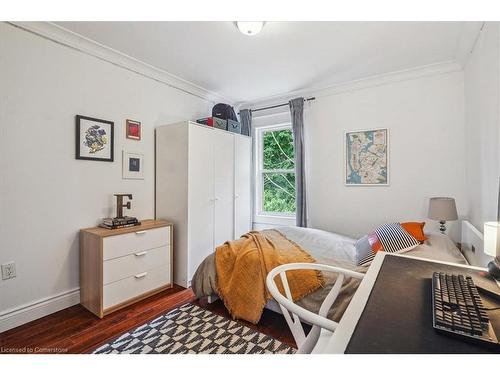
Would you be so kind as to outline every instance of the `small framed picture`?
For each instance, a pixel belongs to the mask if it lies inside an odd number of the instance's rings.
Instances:
[[[122,179],[144,179],[144,155],[142,154],[134,153],[123,151],[123,160]]]
[[[141,138],[141,123],[137,121],[127,119],[126,122],[126,138],[136,140],[140,140]]]
[[[80,115],[76,115],[76,159],[114,162],[114,122]]]

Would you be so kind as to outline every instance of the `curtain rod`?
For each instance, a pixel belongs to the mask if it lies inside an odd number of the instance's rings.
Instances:
[[[288,104],[290,103],[281,103],[283,104],[279,104],[271,106],[254,109],[249,110],[252,112],[255,112],[265,110],[281,107],[290,105]],[[317,98],[313,97],[309,97],[311,98],[304,99],[305,102],[312,101],[313,101]],[[239,112],[238,113],[239,115]]]

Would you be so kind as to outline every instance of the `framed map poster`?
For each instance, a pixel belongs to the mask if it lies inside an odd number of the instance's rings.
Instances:
[[[345,185],[350,186],[385,186],[389,185],[389,179],[388,166],[389,162],[388,147],[389,138],[388,129],[374,129],[372,130],[358,130],[345,133]]]

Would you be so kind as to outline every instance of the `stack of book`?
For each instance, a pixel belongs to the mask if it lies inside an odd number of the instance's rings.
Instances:
[[[123,228],[136,226],[141,224],[138,220],[138,219],[134,217],[124,216],[125,217],[117,218],[107,218],[103,219],[103,221],[100,225],[100,227],[111,229]]]

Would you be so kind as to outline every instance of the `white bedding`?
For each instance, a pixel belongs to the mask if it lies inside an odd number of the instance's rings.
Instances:
[[[313,256],[318,263],[328,264],[365,273],[368,266],[356,266],[355,247],[356,239],[341,235],[316,229],[291,227],[274,228],[290,240],[296,243]],[[414,249],[403,254],[433,260],[462,264],[467,264],[467,261],[448,236],[437,233],[427,233],[428,239],[424,244],[419,245]],[[217,281],[214,254],[210,254],[200,265],[193,278],[192,284],[193,290],[198,298],[215,295],[217,288]],[[359,280],[347,278],[344,283],[336,302],[329,312],[328,317],[336,321],[340,319],[359,284]],[[310,294],[296,303],[310,311],[317,312],[336,279],[336,275],[329,273],[324,273],[325,287]],[[277,304],[271,299],[266,306],[273,311],[279,311]]]
[[[319,263],[327,263],[332,259],[355,264],[355,244],[357,240],[349,237],[316,229],[292,227],[279,227],[278,230],[289,239],[295,242],[308,251],[314,256]],[[426,233],[428,240],[424,243],[405,253],[405,254],[421,258],[448,262],[460,264],[467,264],[466,259],[448,236],[437,233]]]

